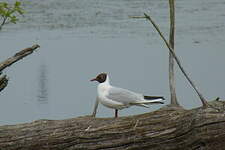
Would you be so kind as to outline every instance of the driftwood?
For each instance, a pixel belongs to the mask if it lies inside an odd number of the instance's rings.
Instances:
[[[176,107],[171,107],[167,106],[153,112],[134,116],[116,118],[94,118],[90,116],[87,116],[64,120],[41,120],[23,124],[2,126],[0,128],[0,150],[51,150],[96,149],[112,149],[116,150],[133,149],[170,150],[179,149],[179,150],[194,149],[215,149],[220,150],[225,148],[225,102],[216,100],[209,104],[213,107],[203,108],[198,108],[190,110],[186,110]]]
[[[41,46],[37,45],[33,45],[33,46],[22,50],[17,53],[13,56],[0,63],[0,73],[6,68],[18,61],[27,56],[28,55],[32,54],[34,51],[35,50]],[[6,76],[7,75],[4,75],[0,77],[0,92],[7,86],[8,80]]]

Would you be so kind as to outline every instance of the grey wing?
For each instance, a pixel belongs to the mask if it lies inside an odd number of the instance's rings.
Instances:
[[[108,95],[107,96],[107,98],[108,98],[115,101],[120,102],[124,104],[129,104],[140,101],[141,100],[143,96],[141,94],[135,93],[131,91],[125,89],[114,87],[110,88]]]

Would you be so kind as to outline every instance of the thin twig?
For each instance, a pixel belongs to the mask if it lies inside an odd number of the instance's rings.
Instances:
[[[203,107],[206,107],[208,104],[206,100],[203,96],[199,91],[192,80],[189,77],[189,76],[184,69],[181,64],[179,59],[176,55],[172,48],[171,48],[169,44],[166,40],[162,33],[161,32],[158,27],[151,18],[150,16],[145,13],[144,12],[144,16],[145,16],[147,20],[149,20],[158,32],[161,37],[167,46],[170,52],[173,56],[182,72],[191,85],[194,89],[198,95],[203,105]]]
[[[129,18],[140,19],[146,19],[146,17],[142,16],[129,16]]]
[[[179,59],[176,55],[172,48],[171,48],[169,44],[161,32],[158,27],[155,23],[151,18],[150,16],[145,13],[144,12],[144,17],[129,17],[132,18],[144,18],[150,21],[159,34],[160,36],[163,40],[168,48],[170,52],[173,56],[180,69],[186,78],[194,89],[198,95],[203,105],[203,107],[207,107],[208,105],[208,104],[206,100],[203,96],[199,91],[193,82],[189,77],[189,76],[184,69],[181,64]]]

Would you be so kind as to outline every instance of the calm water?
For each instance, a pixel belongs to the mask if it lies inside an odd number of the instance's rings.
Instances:
[[[151,9],[151,14],[160,26],[167,36],[168,34],[168,14],[167,1],[150,0],[117,0],[113,1],[107,0],[74,0],[62,1],[58,0],[38,1],[25,2],[26,14],[17,25],[9,25],[2,31],[0,36],[1,52],[0,59],[3,60],[17,52],[19,50],[31,46],[36,43],[42,45],[38,51],[15,64],[4,71],[10,79],[9,84],[5,90],[1,92],[0,119],[0,125],[28,122],[39,119],[62,119],[91,114],[96,96],[96,84],[88,81],[101,72],[108,72],[114,85],[150,95],[164,95],[169,103],[168,73],[168,51],[161,40],[152,27],[147,21],[130,19],[128,16],[139,16]],[[182,0],[177,3],[177,20],[176,46],[177,54],[182,59],[182,63],[207,99],[212,99],[218,96],[225,99],[225,68],[225,44],[224,40],[225,36],[225,2],[221,0],[209,1],[211,0],[188,1]],[[179,101],[185,108],[192,108],[200,105],[198,98],[180,72],[177,68],[176,74],[177,84],[177,93]],[[124,115],[137,114],[152,111],[159,108],[161,106],[154,106],[149,109],[138,107],[133,107],[120,111],[120,115]],[[97,115],[99,117],[109,117],[113,116],[113,110],[104,107],[100,105]]]

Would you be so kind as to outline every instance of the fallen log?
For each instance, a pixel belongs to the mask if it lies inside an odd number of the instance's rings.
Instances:
[[[89,116],[80,117],[66,120],[40,120],[29,123],[14,125],[10,125],[0,126],[0,150],[52,150],[95,149],[111,149],[115,150],[134,149],[168,150],[183,149],[181,150],[198,149],[224,149],[225,145],[225,102],[223,101],[216,100],[209,104],[213,107],[203,108],[202,107],[189,110],[185,110],[181,108],[166,106],[156,111],[144,114],[132,116],[116,118],[96,118]]]
[[[2,71],[6,68],[18,61],[27,56],[33,53],[34,51],[35,50],[41,46],[38,45],[33,45],[32,47],[26,48],[18,52],[13,56],[0,63],[0,75]],[[0,92],[6,87],[8,83],[8,79],[7,79],[6,75],[2,75],[4,76],[0,76]]]

